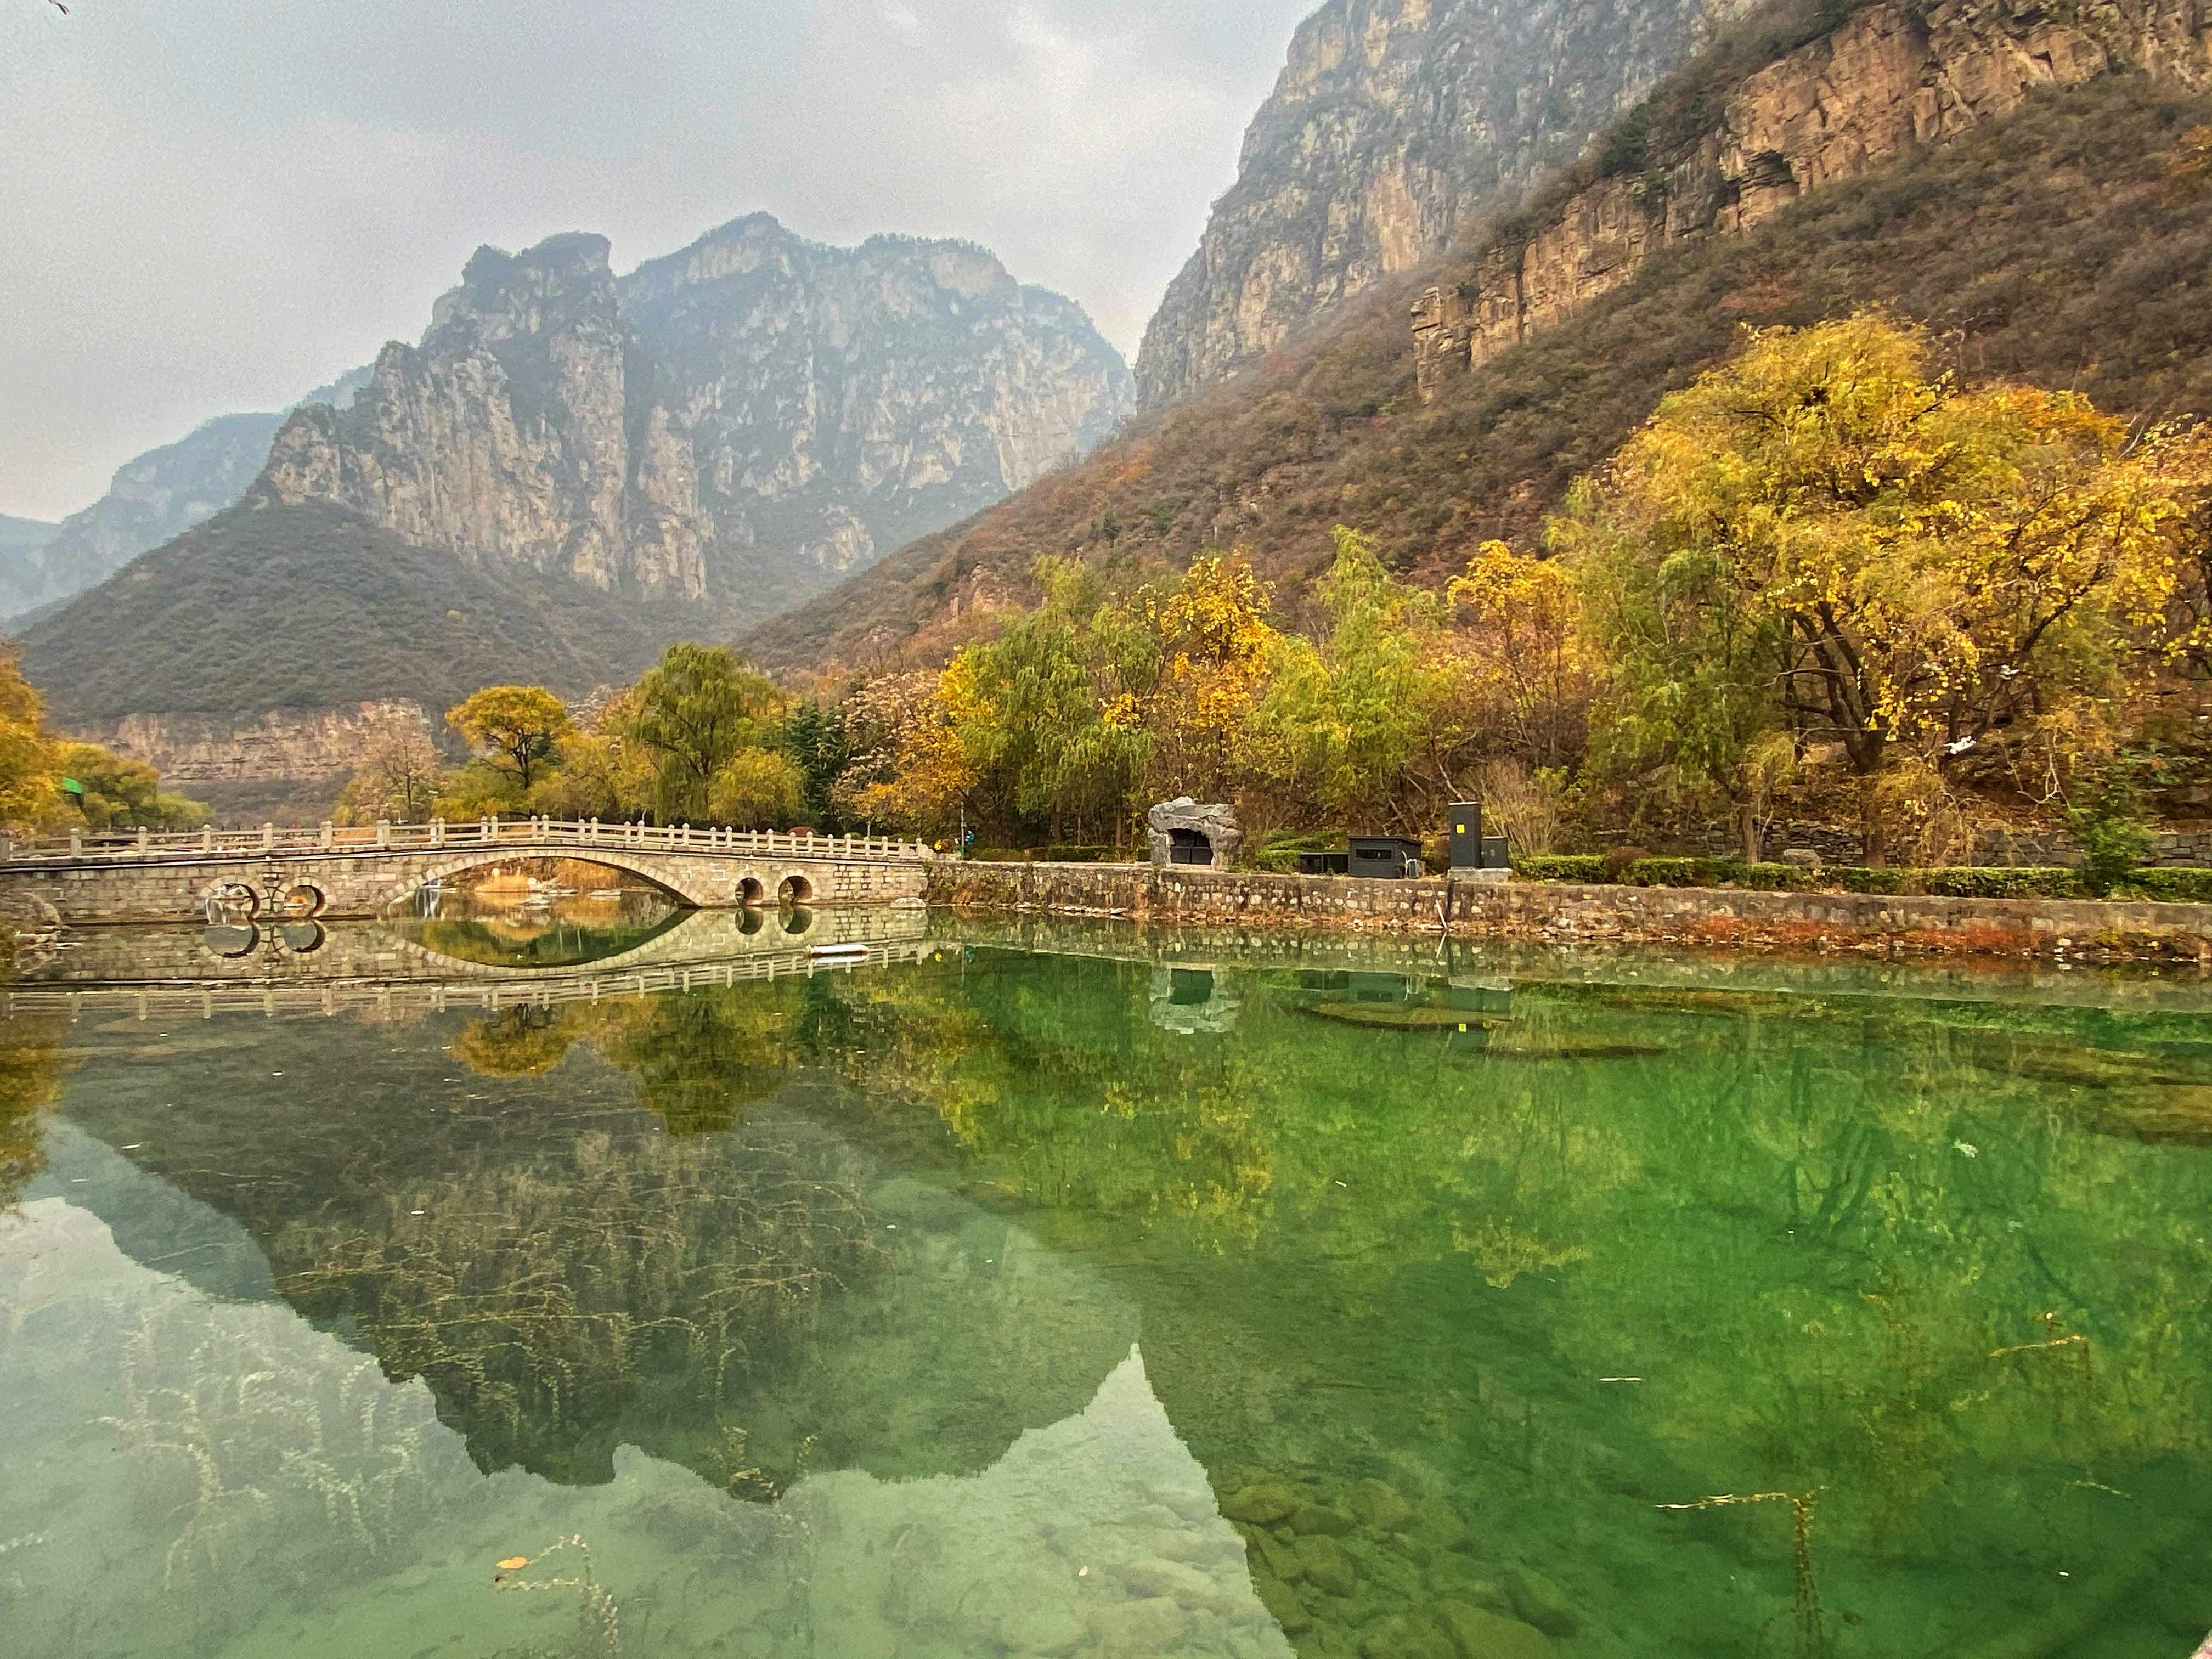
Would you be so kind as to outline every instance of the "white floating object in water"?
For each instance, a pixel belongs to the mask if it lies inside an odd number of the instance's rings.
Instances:
[[[1954,1148],[1962,1155],[1969,1158],[1977,1158],[1978,1155],[1978,1147],[1963,1141],[1956,1141]]]

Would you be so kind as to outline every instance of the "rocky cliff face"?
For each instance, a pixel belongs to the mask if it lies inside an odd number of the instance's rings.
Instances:
[[[84,733],[160,770],[165,783],[191,793],[197,787],[248,782],[342,781],[349,776],[369,744],[395,730],[435,735],[430,717],[420,705],[409,701],[374,701],[306,714],[275,711],[251,720],[218,720],[204,717],[137,714]]]
[[[1710,27],[1749,9],[1750,0],[1330,0],[1299,29],[1280,82],[1247,133],[1237,182],[1218,204],[1200,248],[1173,284],[1147,333],[1136,372],[1141,401],[1158,406],[1209,385],[1278,344],[1318,311],[1440,251],[1472,217],[1511,202],[1547,168],[1571,159],[1589,138],[1701,41]]]
[[[1468,282],[1426,292],[1412,318],[1421,393],[1432,398],[1441,376],[1464,362],[1475,368],[1632,278],[1650,254],[1666,246],[1746,231],[1821,185],[1873,172],[2017,108],[2039,88],[2072,86],[2110,72],[2133,69],[2188,86],[2212,85],[2212,9],[2197,0],[2112,0],[2091,7],[2038,3],[2038,0],[1895,0],[1863,8],[1831,33],[1750,76],[1726,100],[1717,118],[1684,147],[1567,195],[1528,237],[1491,248]]]
[[[499,566],[522,566],[622,592],[706,600],[757,615],[810,592],[909,538],[957,520],[1085,451],[1116,426],[1129,404],[1127,368],[1073,303],[1018,284],[988,253],[963,245],[878,239],[851,251],[819,246],[757,215],[617,280],[602,237],[563,235],[517,256],[481,250],[417,346],[389,345],[351,411],[301,410],[278,434],[252,501],[332,501],[362,512],[411,542]]]

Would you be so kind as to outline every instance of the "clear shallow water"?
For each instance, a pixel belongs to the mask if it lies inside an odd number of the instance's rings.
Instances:
[[[1871,969],[1808,972],[1818,996],[1714,989],[1626,957],[1617,973],[1468,952],[1409,977],[1392,955],[1183,951],[1182,969],[1113,958],[1151,948],[1102,928],[1055,955],[950,940],[924,962],[535,1009],[201,1016],[185,1003],[24,1012],[0,1030],[0,1167],[42,1148],[0,1258],[0,1651],[14,1654],[1477,1655],[2188,1656],[2212,1615],[2212,1025],[2188,994],[2120,986],[2121,1013],[1967,975],[1934,999]]]

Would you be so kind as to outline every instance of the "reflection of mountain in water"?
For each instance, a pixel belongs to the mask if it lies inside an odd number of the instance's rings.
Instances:
[[[243,1050],[191,1032],[93,1062],[71,1098],[71,1118],[233,1220],[258,1247],[285,1299],[374,1352],[388,1376],[423,1377],[484,1467],[515,1462],[565,1481],[605,1480],[624,1441],[710,1469],[725,1427],[743,1426],[758,1457],[788,1473],[811,1439],[817,1467],[861,1466],[890,1476],[976,1469],[997,1460],[1013,1435],[1072,1413],[1137,1336],[1133,1311],[1098,1281],[972,1205],[884,1169],[808,1115],[807,1066],[853,1040],[847,1006],[828,977],[550,1009],[526,1006],[430,1022],[404,1048],[372,1025],[281,1022]],[[157,1256],[175,1249],[173,1216],[143,1229],[118,1213],[118,1235]],[[325,1101],[347,1100],[346,1135],[332,1137]],[[160,1103],[140,1085],[158,1060]]]
[[[0,1316],[21,1339],[0,1346],[0,1378],[20,1445],[72,1439],[120,1474],[89,1482],[70,1460],[0,1455],[12,1520],[31,1529],[12,1540],[9,1629],[24,1650],[120,1659],[158,1641],[164,1651],[325,1651],[340,1630],[348,1652],[413,1652],[434,1636],[451,1651],[618,1653],[647,1629],[681,1646],[738,1644],[734,1651],[832,1659],[933,1639],[1027,1659],[1097,1638],[1136,1652],[1148,1641],[1282,1659],[1291,1650],[1253,1593],[1243,1545],[1159,1407],[1134,1350],[1067,1357],[1064,1413],[1011,1439],[969,1474],[892,1480],[821,1466],[770,1502],[738,1500],[756,1486],[725,1462],[708,1478],[624,1444],[605,1485],[565,1488],[515,1472],[486,1480],[419,1382],[398,1383],[275,1303],[224,1300],[134,1262],[116,1248],[125,1227],[48,1196],[0,1241]],[[81,1137],[71,1137],[64,1180],[98,1186],[105,1209],[175,1211],[179,1201]],[[512,1553],[529,1561],[512,1579],[542,1593],[505,1596],[491,1591],[493,1559]],[[215,1223],[185,1229],[214,1240],[225,1230]]]

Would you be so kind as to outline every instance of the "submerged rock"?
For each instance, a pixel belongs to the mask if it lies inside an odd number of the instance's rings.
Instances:
[[[1401,1529],[1413,1515],[1412,1505],[1388,1482],[1370,1477],[1355,1483],[1348,1495],[1348,1506],[1359,1522],[1376,1531],[1386,1533]]]
[[[1357,1587],[1358,1577],[1350,1557],[1335,1538],[1325,1535],[1302,1536],[1297,1542],[1296,1553],[1308,1582],[1330,1595],[1349,1596]]]
[[[1446,1601],[1437,1607],[1438,1616],[1449,1632],[1461,1659],[1557,1659],[1557,1651],[1550,1639],[1541,1632],[1519,1621],[1461,1602]]]
[[[1297,1592],[1280,1578],[1262,1569],[1253,1573],[1253,1589],[1263,1606],[1285,1634],[1296,1636],[1310,1628],[1312,1621]]]
[[[1302,1504],[1290,1517],[1290,1523],[1295,1532],[1303,1535],[1318,1534],[1340,1538],[1351,1533],[1357,1524],[1352,1516],[1343,1510],[1309,1501]]]
[[[1220,1512],[1230,1520],[1270,1527],[1293,1515],[1304,1500],[1296,1490],[1285,1483],[1271,1480],[1252,1484],[1223,1499]]]
[[[1522,1565],[1509,1570],[1504,1581],[1515,1610],[1522,1620],[1550,1635],[1573,1636],[1579,1624],[1565,1591],[1543,1573]]]

